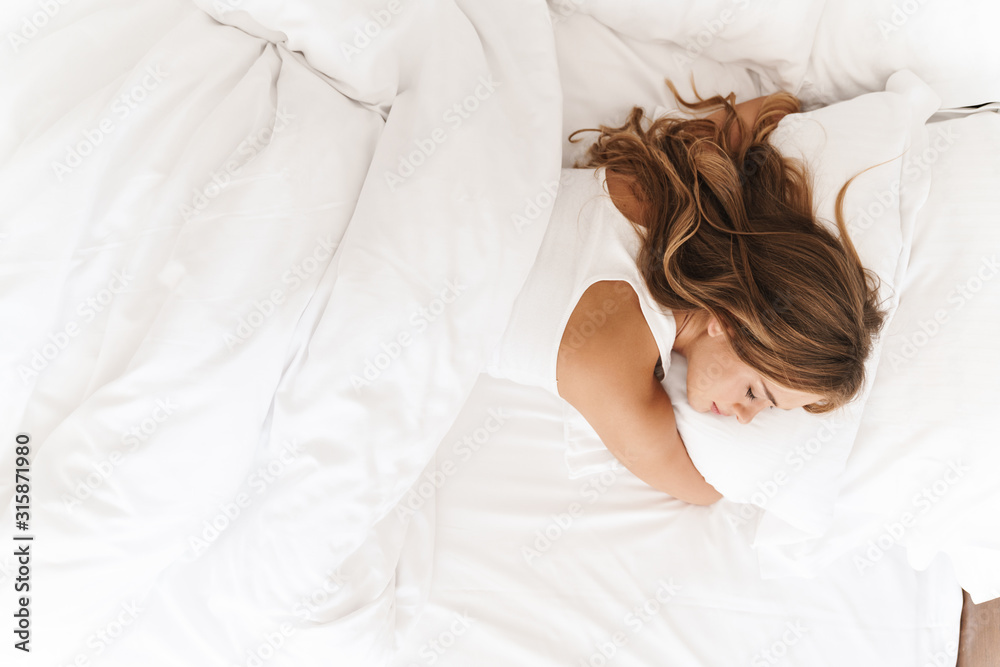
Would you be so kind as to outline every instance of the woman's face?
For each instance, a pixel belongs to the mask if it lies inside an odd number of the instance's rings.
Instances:
[[[732,348],[719,322],[714,317],[678,337],[679,346],[673,348],[686,357],[688,365],[687,380],[688,403],[699,412],[718,414],[722,417],[734,417],[742,424],[750,423],[761,410],[775,407],[788,410],[799,408],[822,400],[822,396],[803,392],[783,387],[764,377],[738,358]]]

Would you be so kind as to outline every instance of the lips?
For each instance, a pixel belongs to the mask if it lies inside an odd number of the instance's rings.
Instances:
[[[725,413],[721,412],[717,405],[713,402],[711,408],[712,412],[721,416],[728,417],[729,415]]]

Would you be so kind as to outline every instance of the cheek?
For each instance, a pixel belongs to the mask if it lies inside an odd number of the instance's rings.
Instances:
[[[692,352],[688,360],[687,388],[689,401],[697,403],[709,403],[714,401],[721,405],[731,405],[737,403],[745,391],[745,365],[722,343],[704,344]]]
[[[746,391],[747,382],[745,378],[731,369],[728,372],[717,366],[703,366],[696,378],[691,378],[689,373],[688,386],[689,396],[695,396],[701,402],[708,403],[713,401],[727,409],[741,401]]]
[[[716,363],[710,358],[700,357],[691,360],[687,380],[688,396],[700,396],[711,395],[717,392],[719,384],[724,377],[724,370],[720,364]]]
[[[741,380],[737,378],[731,378],[727,382],[724,387],[720,388],[721,398],[730,406],[739,403],[746,389],[741,389]]]

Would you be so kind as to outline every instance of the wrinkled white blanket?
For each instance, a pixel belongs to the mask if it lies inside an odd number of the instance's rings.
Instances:
[[[31,435],[32,664],[250,664],[281,647],[270,665],[334,659],[336,664],[379,664],[410,617],[395,602],[397,560],[409,533],[430,530],[391,511],[426,465],[470,391],[487,350],[495,343],[540,242],[547,210],[541,187],[559,172],[559,91],[547,9],[543,3],[297,2],[279,9],[266,2],[90,2],[5,5],[3,27],[20,38],[4,44],[0,194],[4,203],[2,288],[4,312],[3,379],[4,471],[13,466],[14,428]],[[17,565],[5,547],[2,578],[8,589]],[[6,508],[3,531],[13,527],[13,510]],[[2,475],[7,499],[13,475]]]

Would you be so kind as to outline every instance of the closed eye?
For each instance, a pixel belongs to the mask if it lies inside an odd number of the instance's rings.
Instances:
[[[752,401],[756,400],[758,398],[753,394],[752,389],[752,387],[748,386],[748,389],[746,395]],[[769,406],[772,410],[774,406],[774,405],[770,406]]]

